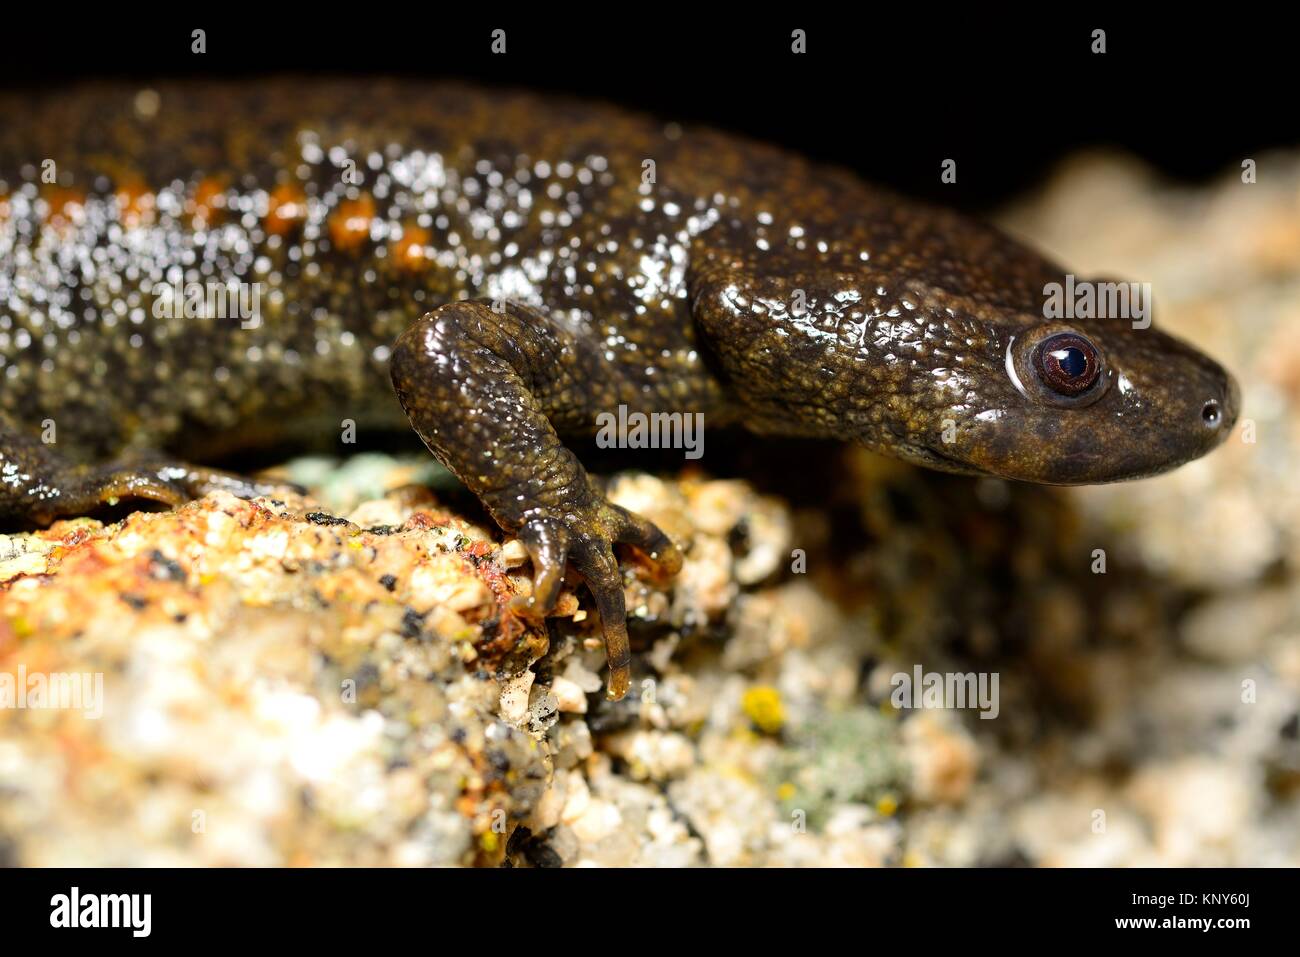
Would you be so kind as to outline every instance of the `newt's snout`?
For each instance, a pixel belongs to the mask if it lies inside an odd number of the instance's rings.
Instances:
[[[1121,322],[1066,323],[1050,322],[1026,327],[1008,342],[1002,364],[989,354],[977,406],[949,407],[942,413],[958,425],[955,440],[933,450],[937,467],[1049,484],[1096,484],[1140,478],[1165,472],[1210,452],[1229,436],[1239,415],[1240,393],[1237,384],[1222,366],[1191,346],[1154,328],[1135,329]]]
[[[1200,457],[1222,444],[1232,432],[1240,412],[1240,390],[1233,376],[1218,363],[1182,342],[1167,336],[1170,353],[1168,372],[1181,377],[1181,381],[1169,381],[1161,386],[1150,385],[1147,390],[1152,410],[1152,424],[1161,428],[1152,431],[1149,439],[1156,451],[1164,455],[1165,460],[1156,471],[1163,471]]]

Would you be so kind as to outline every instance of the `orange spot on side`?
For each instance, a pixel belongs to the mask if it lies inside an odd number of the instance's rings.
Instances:
[[[70,226],[84,215],[85,194],[79,190],[61,187],[53,187],[45,192],[45,199],[48,206],[48,214],[47,221],[54,226]]]
[[[216,177],[206,177],[197,184],[193,196],[186,201],[186,210],[192,217],[196,226],[206,226],[216,224],[224,209],[224,184]]]
[[[153,193],[136,180],[122,184],[118,187],[115,194],[122,223],[129,228],[152,222],[156,208],[156,199]]]
[[[367,195],[363,195],[360,199],[341,202],[328,221],[332,244],[341,251],[353,252],[360,249],[370,234],[371,225],[375,212],[373,200]]]
[[[401,239],[392,244],[391,251],[392,260],[401,268],[411,271],[418,271],[427,267],[429,263],[427,249],[431,236],[428,230],[415,226],[404,226]]]
[[[306,196],[296,184],[281,184],[269,195],[268,212],[265,225],[268,234],[277,235],[284,235],[302,223],[306,215]]]

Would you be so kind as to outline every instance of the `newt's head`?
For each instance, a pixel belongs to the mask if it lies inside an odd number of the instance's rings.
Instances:
[[[1011,333],[975,342],[939,390],[946,398],[925,403],[938,420],[926,431],[941,437],[907,456],[931,467],[1050,484],[1092,484],[1139,478],[1166,471],[1201,456],[1221,443],[1231,431],[1239,411],[1239,391],[1233,379],[1220,365],[1187,344],[1150,326],[1142,328],[1120,319],[1036,320],[1024,324]]]

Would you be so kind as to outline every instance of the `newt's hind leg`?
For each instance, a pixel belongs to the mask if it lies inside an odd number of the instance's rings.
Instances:
[[[182,463],[154,453],[140,453],[112,462],[88,465],[71,462],[45,443],[0,424],[0,528],[46,525],[56,519],[84,515],[101,506],[123,501],[151,501],[174,507],[219,488],[245,498],[271,493],[279,487],[219,471]]]
[[[389,362],[394,388],[415,430],[437,458],[482,500],[496,521],[507,531],[518,533],[533,560],[535,579],[532,597],[514,602],[515,611],[543,616],[553,608],[567,564],[580,573],[590,589],[600,614],[609,668],[608,696],[616,700],[624,696],[630,680],[630,658],[622,577],[612,547],[623,542],[641,550],[666,573],[679,569],[683,558],[674,544],[653,524],[609,503],[556,432],[594,434],[596,413],[646,399],[600,354],[600,343],[587,342],[534,311],[510,302],[500,313],[478,300],[446,304],[414,323],[396,342]]]

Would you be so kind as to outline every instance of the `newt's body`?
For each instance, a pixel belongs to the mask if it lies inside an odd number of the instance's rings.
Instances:
[[[681,557],[654,525],[607,503],[560,437],[593,435],[600,412],[703,412],[708,426],[739,422],[759,432],[842,437],[933,468],[1053,483],[1101,482],[1156,473],[1204,453],[1225,436],[1236,416],[1236,389],[1220,366],[1165,334],[1120,319],[1044,321],[1044,285],[1062,280],[1062,269],[990,229],[945,212],[915,205],[787,153],[708,131],[683,131],[608,108],[458,87],[280,81],[259,85],[96,89],[0,100],[0,503],[0,522],[48,521],[124,495],[175,503],[215,485],[256,492],[256,485],[186,464],[247,444],[405,421],[533,555],[537,585],[524,610],[546,613],[568,563],[585,577],[602,613],[615,696],[628,682],[623,597],[613,543],[632,543],[672,571]]]

